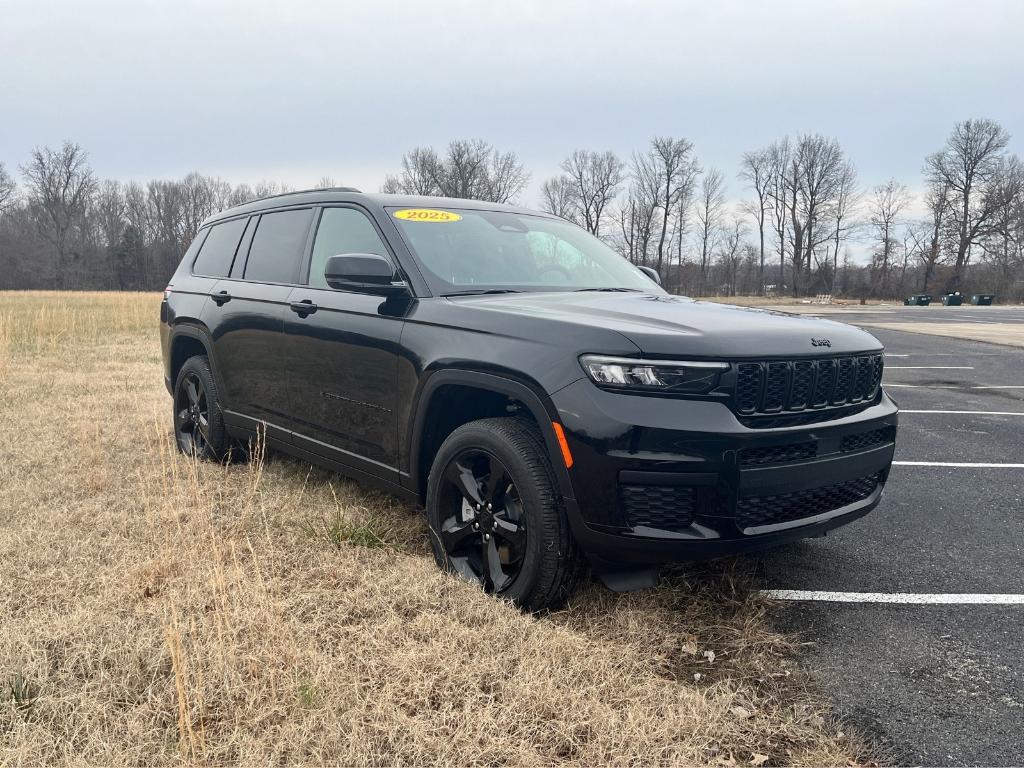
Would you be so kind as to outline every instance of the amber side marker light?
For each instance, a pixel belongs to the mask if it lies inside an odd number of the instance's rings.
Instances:
[[[552,426],[556,435],[566,468],[572,468],[574,461],[561,424],[557,422],[552,422]]]

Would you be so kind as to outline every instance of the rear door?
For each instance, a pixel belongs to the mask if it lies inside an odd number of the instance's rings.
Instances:
[[[306,249],[313,212],[313,208],[296,208],[253,215],[248,222],[228,278],[218,282],[211,292],[211,305],[204,317],[213,335],[216,360],[223,383],[222,397],[229,423],[252,430],[264,422],[270,435],[286,440],[291,426],[288,415],[287,377],[284,362],[286,351],[283,330],[288,297],[297,282],[299,269]]]
[[[290,354],[289,384],[296,445],[385,478],[397,479],[396,381],[399,343],[404,316],[410,305],[409,296],[391,297],[329,289],[323,275],[328,257],[351,253],[376,253],[397,262],[373,221],[360,207],[340,205],[321,209],[303,287],[293,289],[289,298],[290,307],[285,320],[285,333]]]

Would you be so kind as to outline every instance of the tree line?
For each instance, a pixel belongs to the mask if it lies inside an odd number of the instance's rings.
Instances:
[[[997,122],[982,119],[957,122],[944,145],[922,160],[923,194],[916,201],[905,184],[895,179],[869,188],[859,184],[855,166],[836,139],[812,133],[785,137],[743,154],[732,186],[722,170],[702,166],[691,141],[678,137],[656,137],[626,160],[610,151],[575,150],[562,161],[559,173],[540,185],[540,208],[575,223],[607,242],[631,263],[656,268],[668,289],[693,295],[786,294],[795,296],[822,293],[855,297],[895,298],[911,292],[984,291],[1015,301],[1024,297],[1024,164],[1009,150],[1010,136]],[[290,189],[280,182],[236,185],[194,172],[181,179],[124,183],[95,176],[84,148],[69,142],[56,149],[37,148],[15,174],[0,165],[0,288],[162,289],[204,219],[219,210]],[[381,191],[505,202],[521,201],[531,177],[518,155],[480,140],[458,140],[441,149],[420,146],[403,154],[397,174],[385,176]],[[324,176],[317,187],[333,187],[333,180]],[[868,251],[866,264],[852,255]]]

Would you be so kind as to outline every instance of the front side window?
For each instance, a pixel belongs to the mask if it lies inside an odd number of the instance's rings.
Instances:
[[[214,225],[210,230],[193,265],[193,274],[212,277],[226,277],[229,273],[240,240],[246,224],[247,220],[245,217]]]
[[[327,260],[332,256],[362,253],[378,254],[390,259],[388,251],[369,219],[360,211],[350,208],[324,208],[317,230],[313,248],[308,282],[311,287],[328,287],[324,275]]]
[[[299,209],[263,214],[259,219],[250,248],[243,277],[247,280],[271,283],[296,283],[299,264],[306,241],[312,214],[312,209]]]
[[[576,226],[559,219],[510,212],[463,209],[430,210],[394,208],[388,210],[420,262],[433,291],[440,294],[489,290],[544,290],[621,289],[663,293],[644,273],[598,239]]]

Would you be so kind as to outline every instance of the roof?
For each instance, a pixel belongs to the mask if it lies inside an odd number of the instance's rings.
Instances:
[[[335,202],[360,202],[380,206],[444,208],[457,208],[473,210],[501,211],[534,215],[549,216],[545,213],[521,207],[485,201],[443,197],[376,193],[363,193],[351,187],[305,190],[276,195],[248,202],[213,214],[204,221],[202,226],[221,220],[283,206],[301,206]]]

